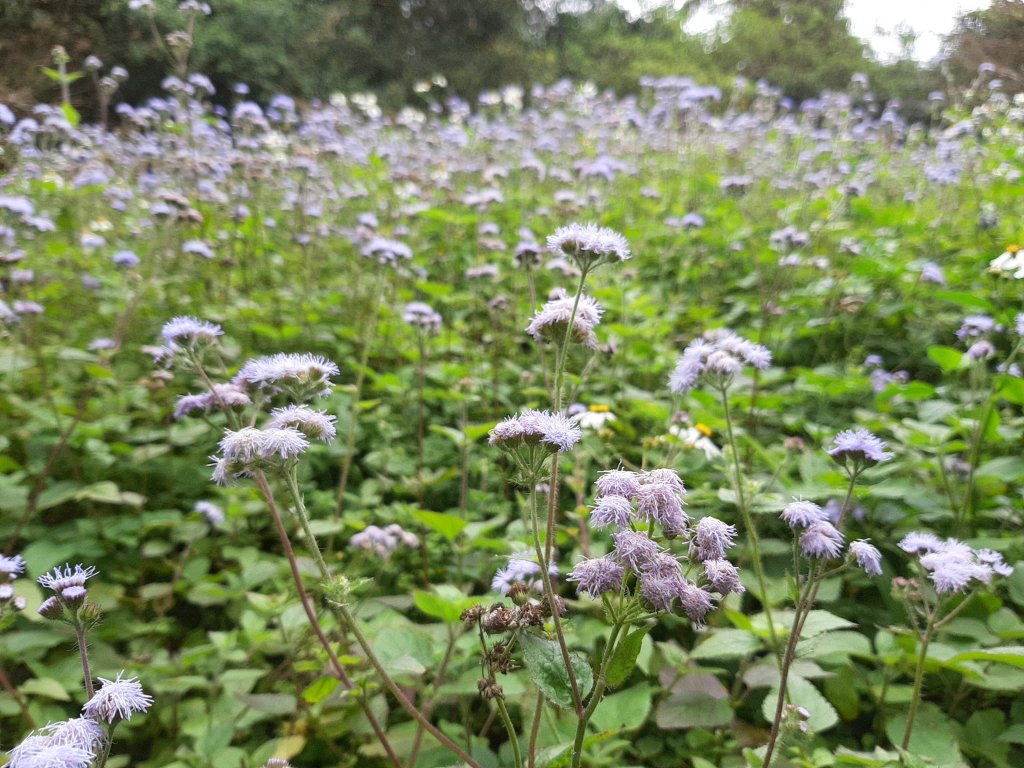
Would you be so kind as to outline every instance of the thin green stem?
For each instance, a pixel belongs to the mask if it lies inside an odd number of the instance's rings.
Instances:
[[[761,600],[773,649],[778,655],[779,643],[778,636],[773,620],[768,592],[767,579],[762,561],[759,540],[746,500],[743,489],[738,447],[735,437],[726,387],[722,387],[720,391],[726,422],[727,438],[729,443],[733,466],[732,480],[737,503],[746,533],[752,561],[761,594]]]
[[[543,711],[544,703],[544,696],[542,692],[538,690],[535,705],[530,735],[527,758],[528,762],[528,768],[535,768],[536,760],[537,743]]]
[[[95,768],[104,768],[109,757],[113,742],[113,733],[119,723],[115,722],[110,725],[110,727],[105,739],[102,753],[99,757],[95,765]]]
[[[497,708],[509,737],[510,742],[513,752],[514,768],[523,768],[522,757],[518,740],[514,727],[504,702],[503,697],[499,696],[495,700]]]
[[[571,768],[580,768],[587,727],[592,716],[603,697],[607,682],[606,678],[608,666],[613,656],[619,635],[624,625],[624,619],[620,618],[614,625],[599,666],[599,670],[594,689],[587,706],[583,714],[578,721],[574,741]]]
[[[908,749],[915,719],[921,697],[925,665],[932,632],[939,610],[938,602],[929,613],[927,623],[923,633],[919,637],[921,646],[916,666],[912,696],[908,710],[908,717],[901,744],[901,749]]]
[[[480,768],[479,764],[442,732],[435,727],[405,695],[385,669],[346,605],[332,599],[328,603],[341,626],[351,632],[369,662],[385,686],[403,709],[433,737],[473,768]],[[295,511],[307,540],[307,547],[313,555],[329,593],[333,591],[333,579],[310,527],[308,514],[298,487],[294,467],[289,471],[282,472],[295,502]],[[269,491],[264,479],[262,489],[266,495]]]
[[[530,509],[531,523],[535,549],[540,565],[542,583],[562,657],[570,683],[574,706],[579,717],[583,717],[584,709],[578,684],[572,664],[561,623],[560,616],[548,569],[550,561],[545,557],[544,548],[540,539],[539,513],[537,501],[537,493],[534,485],[530,490]]]
[[[76,617],[74,625],[83,671],[85,691],[88,699],[92,699],[95,694],[95,690],[90,667],[86,637],[86,630],[84,624]]]

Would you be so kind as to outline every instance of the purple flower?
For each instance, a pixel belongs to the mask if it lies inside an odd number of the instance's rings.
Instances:
[[[634,571],[642,571],[661,551],[659,545],[645,534],[625,528],[612,534],[616,559]]]
[[[849,461],[861,466],[869,467],[892,459],[893,453],[885,451],[885,443],[866,429],[859,428],[852,430],[845,430],[836,435],[832,448],[828,449],[827,453],[839,464],[845,464]]]
[[[849,547],[849,551],[856,559],[858,564],[868,575],[873,576],[881,575],[882,571],[881,566],[881,554],[878,549],[871,545],[869,540],[857,540],[850,543]]]
[[[707,616],[714,607],[714,596],[705,590],[683,579],[677,593],[680,600],[683,611],[696,627],[704,626]]]
[[[771,365],[772,354],[766,347],[749,341],[726,329],[710,331],[703,337],[697,338],[685,348],[669,380],[669,387],[672,392],[684,395],[696,386],[702,375],[709,374],[715,376],[718,384],[722,384],[742,372],[743,365],[750,365],[759,370],[765,370]]]
[[[603,263],[628,260],[631,256],[628,243],[623,236],[608,228],[601,228],[594,224],[582,224],[575,223],[559,229],[547,239],[548,249],[557,254],[562,254],[574,261],[580,270],[587,271]]]
[[[185,316],[176,316],[169,321],[161,328],[161,335],[168,346],[176,351],[185,348],[191,349],[201,344],[213,343],[217,337],[223,335],[223,331],[219,325],[203,321],[193,317]]]
[[[381,237],[374,237],[363,248],[362,255],[384,265],[396,263],[400,261],[408,261],[412,259],[411,249],[403,243]]]
[[[517,416],[508,418],[494,427],[490,432],[489,445],[511,450],[523,445],[543,444],[559,452],[568,451],[578,442],[582,434],[578,426],[570,419],[564,415],[529,409],[525,409]]]
[[[804,554],[809,557],[827,559],[839,557],[844,539],[843,534],[830,523],[825,521],[819,521],[809,526],[800,537],[800,547]]]
[[[904,551],[910,554],[925,554],[938,551],[942,547],[942,542],[938,537],[931,533],[923,532],[910,532],[899,542],[898,546]]]
[[[946,286],[947,282],[942,270],[938,264],[929,260],[922,267],[920,275],[922,282],[932,283],[941,286]]]
[[[679,596],[685,582],[681,574],[665,576],[651,573],[642,575],[640,582],[640,594],[658,611],[670,612],[674,602]]]
[[[619,496],[629,499],[635,499],[639,486],[639,478],[636,472],[624,470],[608,470],[599,476],[595,484],[599,496]]]
[[[310,440],[319,440],[326,443],[331,442],[336,435],[335,417],[320,411],[311,409],[304,405],[291,405],[284,408],[278,408],[271,411],[271,417],[266,426],[270,428],[293,428],[304,434]]]
[[[663,482],[641,484],[638,488],[636,499],[637,503],[637,515],[640,519],[653,520],[663,527],[668,535],[679,535],[688,523],[689,519],[682,507],[683,502],[679,493],[671,484]]]
[[[534,316],[526,330],[537,342],[546,339],[559,344],[563,341],[571,317],[573,325],[570,339],[591,348],[597,348],[597,338],[593,330],[599,323],[603,310],[593,298],[581,294],[577,305],[574,297],[566,294],[564,290],[559,289],[552,298]],[[573,317],[573,307],[575,303],[577,308]]]
[[[206,412],[213,410],[223,410],[244,407],[253,403],[248,395],[234,383],[219,383],[213,385],[213,391],[197,394],[185,395],[179,398],[173,415],[176,420],[197,411]]]
[[[443,321],[441,315],[428,305],[422,302],[411,302],[406,307],[403,314],[403,321],[408,324],[418,329],[428,333],[434,333],[440,330]]]
[[[587,593],[596,600],[605,592],[618,590],[621,586],[624,573],[624,568],[609,557],[587,559],[577,564],[565,580],[577,582],[577,594]]]
[[[804,500],[796,499],[784,508],[780,516],[792,529],[801,528],[806,528],[817,522],[825,521],[826,517],[824,512],[820,506],[813,502]]]
[[[701,519],[697,524],[694,536],[691,542],[691,550],[698,561],[725,560],[726,550],[732,547],[737,533],[736,527],[709,516]]]
[[[616,495],[600,496],[596,502],[590,517],[590,525],[596,529],[602,529],[611,526],[618,528],[626,528],[635,516],[632,504],[626,497]]]
[[[516,583],[523,583],[535,591],[540,592],[543,588],[541,579],[535,577],[541,573],[541,567],[535,562],[524,558],[529,557],[529,553],[521,553],[511,557],[506,567],[498,570],[492,579],[491,588],[507,595],[512,585]],[[552,562],[549,566],[549,575],[558,576],[557,565]]]
[[[137,678],[122,678],[125,672],[121,671],[114,681],[98,678],[103,684],[100,689],[83,707],[83,714],[92,719],[112,723],[115,718],[130,720],[133,713],[146,713],[153,702],[153,698],[145,693]]]
[[[707,588],[726,596],[731,593],[742,593],[746,590],[740,581],[738,569],[731,563],[723,558],[716,560],[708,560],[703,563],[704,573],[707,580]]]
[[[89,768],[95,755],[93,750],[82,745],[73,745],[53,744],[48,736],[35,734],[27,737],[23,742],[8,753],[10,759],[7,768]]]
[[[978,338],[993,330],[995,326],[995,320],[991,317],[987,315],[974,315],[965,317],[960,328],[956,332],[956,336],[959,340],[964,341],[971,338]]]
[[[0,578],[12,579],[24,572],[25,564],[21,555],[10,556],[12,557],[0,555]]]
[[[38,583],[45,588],[50,589],[58,593],[72,586],[83,587],[88,579],[97,574],[97,569],[93,566],[85,568],[80,564],[76,565],[73,571],[68,563],[62,569],[59,565],[50,573],[45,574],[37,579]]]
[[[320,356],[308,353],[303,354],[279,353],[271,356],[252,359],[245,363],[232,380],[233,384],[251,391],[263,390],[273,393],[286,391],[298,400],[305,400],[315,396],[326,397],[333,391],[332,377],[338,376],[340,372],[336,364]]]

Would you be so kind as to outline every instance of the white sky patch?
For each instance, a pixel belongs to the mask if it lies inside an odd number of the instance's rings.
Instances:
[[[925,62],[932,60],[940,51],[943,36],[951,32],[959,14],[991,6],[989,0],[846,0],[846,15],[850,21],[852,33],[867,42],[880,60],[889,60],[897,57],[903,48],[898,35],[903,29],[912,31],[918,36],[911,50],[913,58]],[[708,32],[728,16],[724,1],[703,6],[686,25],[686,31],[694,34]],[[654,0],[617,0],[618,4],[629,12],[634,13],[665,3]]]

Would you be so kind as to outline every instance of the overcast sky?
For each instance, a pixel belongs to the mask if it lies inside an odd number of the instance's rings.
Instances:
[[[846,14],[851,22],[852,32],[869,43],[878,57],[884,60],[899,54],[900,44],[896,32],[903,25],[919,34],[913,54],[919,60],[929,62],[939,51],[941,36],[950,32],[959,13],[990,6],[989,0],[846,0]],[[691,32],[710,31],[722,17],[721,13],[702,11],[693,18],[687,28]],[[629,10],[652,5],[652,0],[618,0],[619,4]]]

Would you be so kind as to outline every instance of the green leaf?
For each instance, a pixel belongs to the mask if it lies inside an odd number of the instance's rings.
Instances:
[[[749,632],[739,629],[716,629],[710,637],[695,648],[691,654],[691,658],[700,659],[718,659],[743,658],[762,649],[761,639]]]
[[[803,678],[790,674],[787,684],[790,700],[794,705],[803,707],[811,713],[808,723],[811,730],[821,732],[833,727],[838,723],[839,719],[837,712],[812,683]],[[772,688],[762,704],[762,714],[769,723],[773,721],[777,705],[779,690],[777,686]]]
[[[927,356],[940,366],[943,372],[950,372],[959,368],[963,361],[964,356],[962,352],[952,347],[939,345],[932,345],[927,348]]]
[[[413,596],[415,605],[425,614],[449,623],[454,623],[458,622],[463,611],[472,606],[482,603],[482,598],[467,597],[458,589],[449,585],[436,585],[433,592],[415,590]]]
[[[925,702],[920,705],[915,720],[909,745],[909,752],[931,758],[939,765],[950,768],[963,768],[965,764],[960,755],[958,744],[961,731],[961,725],[950,718],[936,705],[930,702]],[[907,721],[906,712],[896,712],[886,719],[886,733],[891,743],[901,744]]]
[[[422,510],[413,511],[413,516],[429,529],[439,533],[448,540],[453,542],[467,525],[467,521],[453,515]]]
[[[613,653],[606,675],[607,684],[614,688],[619,686],[628,679],[634,667],[642,646],[643,640],[649,630],[647,626],[635,630],[626,635],[618,644]]]
[[[54,678],[45,677],[31,679],[19,686],[19,691],[24,694],[37,695],[60,701],[69,701],[71,697],[61,683]]]
[[[303,690],[302,697],[308,704],[314,704],[322,701],[332,694],[339,684],[339,680],[332,676],[323,676],[314,681]]]
[[[524,661],[531,678],[546,698],[558,706],[570,709],[574,704],[569,676],[565,667],[560,647],[557,641],[543,639],[531,634],[523,634],[520,639]],[[577,682],[581,698],[585,697],[593,685],[593,672],[586,658],[580,652],[570,652],[570,659]]]
[[[594,712],[592,722],[599,730],[606,731],[641,728],[651,711],[652,688],[645,683],[628,688],[624,691],[608,696],[602,700]]]
[[[296,697],[290,694],[240,694],[235,697],[248,707],[257,711],[278,716],[288,715],[294,713],[296,706]]]
[[[945,661],[951,664],[963,661],[977,660],[997,662],[1024,668],[1024,647],[1018,646],[1004,646],[968,651],[958,654]]]
[[[80,124],[81,120],[80,114],[78,112],[70,103],[62,103],[61,109],[66,119],[71,125],[72,127],[76,127]],[[68,82],[73,82],[72,76],[68,75]],[[73,79],[78,79],[76,76]]]
[[[658,704],[655,717],[658,726],[665,729],[710,728],[728,725],[733,720],[733,711],[729,701],[729,692],[714,675],[696,672],[686,675],[671,687],[669,695]]]

